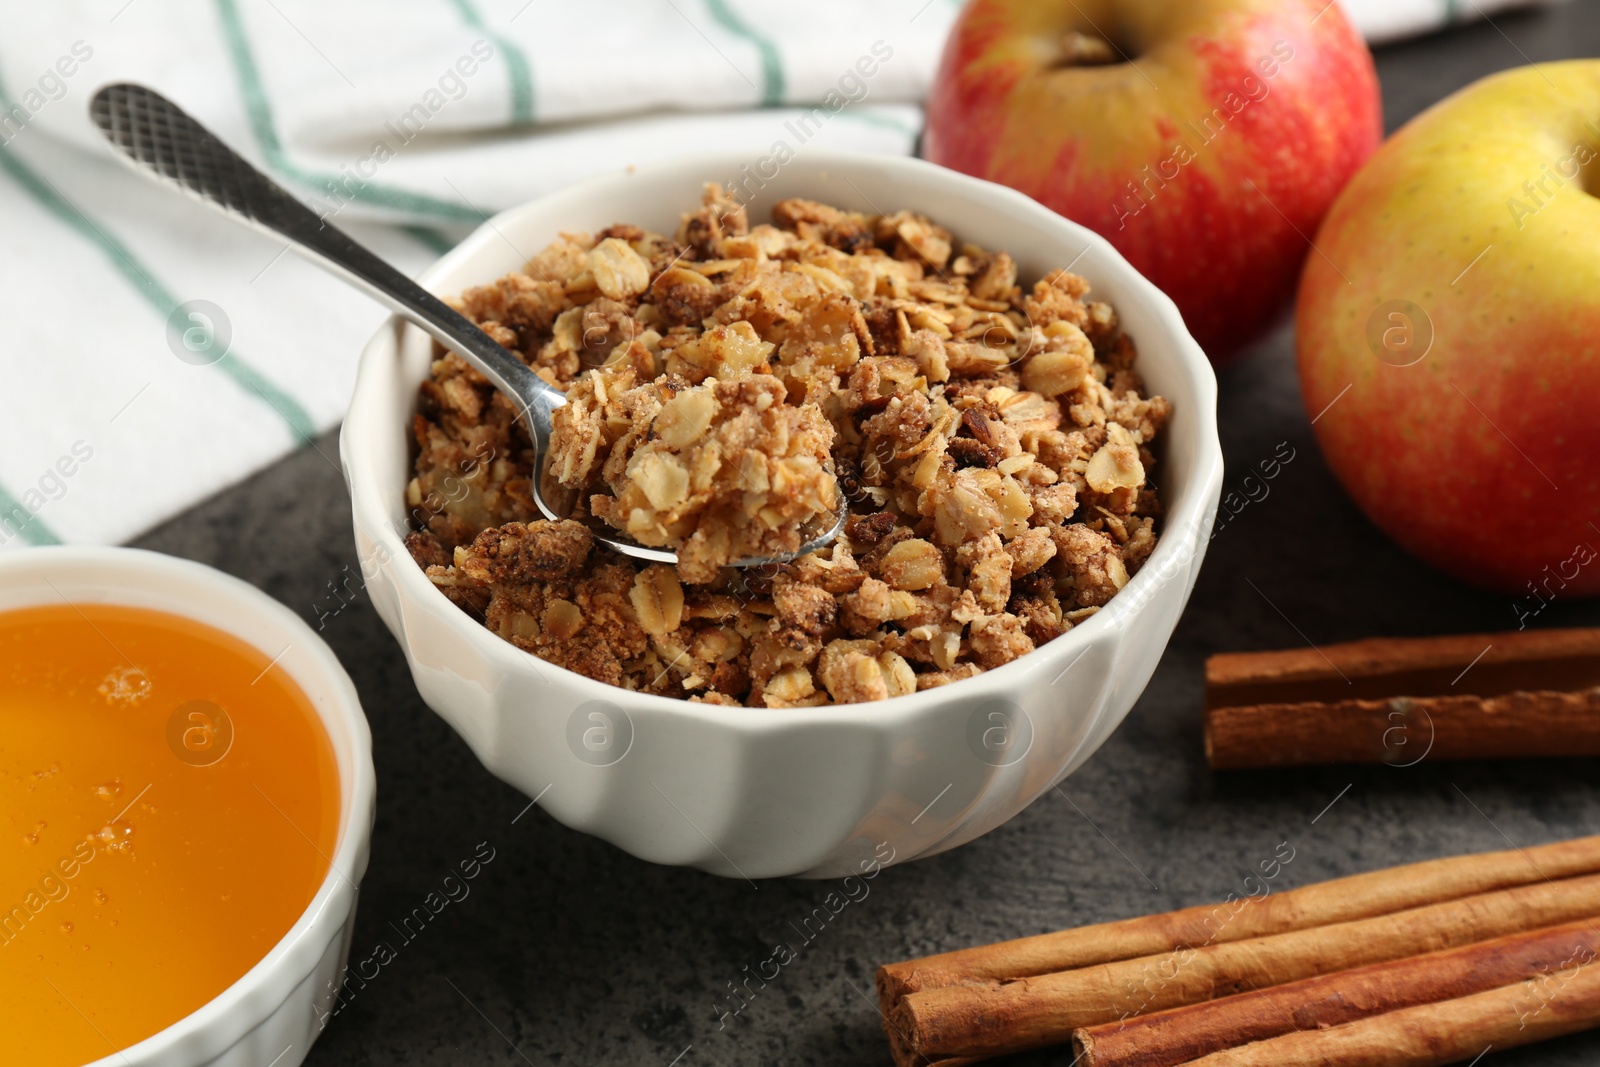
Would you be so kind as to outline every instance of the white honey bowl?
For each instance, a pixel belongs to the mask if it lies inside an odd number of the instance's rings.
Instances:
[[[370,733],[352,682],[329,647],[293,611],[243,581],[204,565],[148,551],[105,547],[47,547],[0,555],[0,610],[68,603],[129,605],[184,617],[231,635],[276,660],[273,669],[285,671],[310,701],[333,748],[340,786],[338,834],[327,875],[301,916],[262,959],[207,1004],[157,1033],[95,1062],[88,1067],[299,1067],[332,1011],[354,929],[358,886],[367,866],[376,795]]]

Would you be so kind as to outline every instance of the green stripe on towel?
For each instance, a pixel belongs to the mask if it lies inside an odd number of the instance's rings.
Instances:
[[[0,546],[10,543],[14,536],[20,536],[34,545],[58,545],[63,543],[57,534],[36,514],[23,505],[4,488],[0,485]],[[28,517],[19,523],[12,522],[19,510]]]
[[[511,95],[511,119],[513,124],[528,124],[534,122],[534,94],[530,64],[526,55],[517,44],[488,26],[470,0],[452,0],[463,21],[491,37],[504,56]]]
[[[757,49],[761,59],[763,74],[762,106],[772,107],[781,103],[785,95],[785,79],[779,50],[766,36],[757,33],[730,8],[725,0],[706,0],[706,6],[717,23],[730,33],[749,42]]]
[[[270,103],[248,42],[235,0],[216,0],[229,54],[236,72],[254,135],[263,154],[272,167],[291,179],[324,193],[398,211],[478,224],[483,218],[477,210],[462,204],[400,189],[387,187],[341,174],[319,173],[301,167],[289,159],[278,136]]]

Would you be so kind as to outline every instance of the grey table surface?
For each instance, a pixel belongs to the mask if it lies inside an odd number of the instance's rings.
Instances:
[[[1401,553],[1353,508],[1320,459],[1298,392],[1287,327],[1221,376],[1220,415],[1230,486],[1286,441],[1297,457],[1214,541],[1189,608],[1154,679],[1122,727],[1083,769],[1000,829],[951,853],[894,868],[872,882],[869,896],[840,913],[741,1013],[725,1019],[727,989],[827,893],[828,885],[789,879],[750,883],[648,864],[554,822],[521,795],[490,776],[415,692],[398,648],[363,596],[326,622],[324,635],[354,678],[373,728],[380,803],[354,941],[361,956],[386,938],[399,952],[329,1023],[307,1061],[315,1067],[558,1064],[787,1064],[841,1067],[889,1062],[870,988],[878,963],[1010,937],[1219,900],[1285,840],[1295,849],[1279,888],[1425,858],[1531,844],[1600,830],[1600,761],[1498,762],[1213,775],[1203,762],[1200,729],[1203,660],[1208,654],[1382,635],[1514,629],[1511,601],[1448,581]],[[142,538],[141,546],[204,561],[246,579],[315,621],[333,602],[329,588],[357,570],[346,495],[331,435]],[[1526,62],[1593,54],[1600,43],[1600,3],[1580,0],[1554,10],[1519,14],[1378,51],[1388,128],[1479,76]],[[410,943],[390,926],[407,914],[482,842],[496,851],[466,899],[451,905]],[[1575,1065],[1600,1063],[1600,1032],[1488,1056],[1483,1065]],[[1600,625],[1600,605],[1552,605],[1538,625]],[[1068,1063],[1056,1050],[1008,1061],[1019,1064]]]

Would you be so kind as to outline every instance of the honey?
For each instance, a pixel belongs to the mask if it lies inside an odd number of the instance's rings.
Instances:
[[[119,606],[62,604],[0,612],[0,1062],[73,1067],[106,1057],[164,1029],[216,997],[265,956],[305,911],[327,874],[336,843],[341,793],[333,748],[311,703],[271,655],[202,624],[164,613]]]

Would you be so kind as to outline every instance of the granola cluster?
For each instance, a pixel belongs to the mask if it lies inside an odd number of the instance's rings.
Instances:
[[[553,477],[577,493],[579,506],[645,546],[674,546],[682,579],[695,584],[714,582],[720,569],[737,560],[795,554],[814,525],[830,526],[838,503],[837,481],[828,464],[834,428],[815,403],[787,404],[787,387],[775,376],[757,372],[775,346],[759,340],[745,322],[707,332],[698,339],[696,349],[739,353],[736,364],[714,355],[705,368],[690,369],[675,351],[667,357],[667,374],[640,385],[635,367],[625,361],[596,368],[570,388],[568,404],[554,412],[551,448]],[[610,492],[591,493],[598,482]]]
[[[517,272],[462,295],[460,309],[568,396],[550,455],[554,475],[583,494],[587,512],[645,543],[679,545],[679,567],[636,562],[599,547],[584,522],[540,520],[530,492],[531,445],[509,402],[456,356],[443,354],[419,393],[409,549],[437,588],[503,638],[551,662],[623,688],[728,705],[783,707],[876,700],[958,681],[1008,662],[1065,632],[1111,599],[1154,549],[1160,505],[1150,479],[1153,443],[1171,411],[1166,399],[1144,396],[1132,341],[1080,276],[1059,270],[1022,289],[1012,257],[960,242],[933,221],[909,212],[877,217],[798,199],[775,204],[771,223],[751,226],[744,208],[714,185],[671,237],[620,224],[595,235],[564,235]],[[738,569],[718,564],[789,544],[805,516],[833,510],[833,493],[842,492],[852,517],[836,543],[788,564]]]

